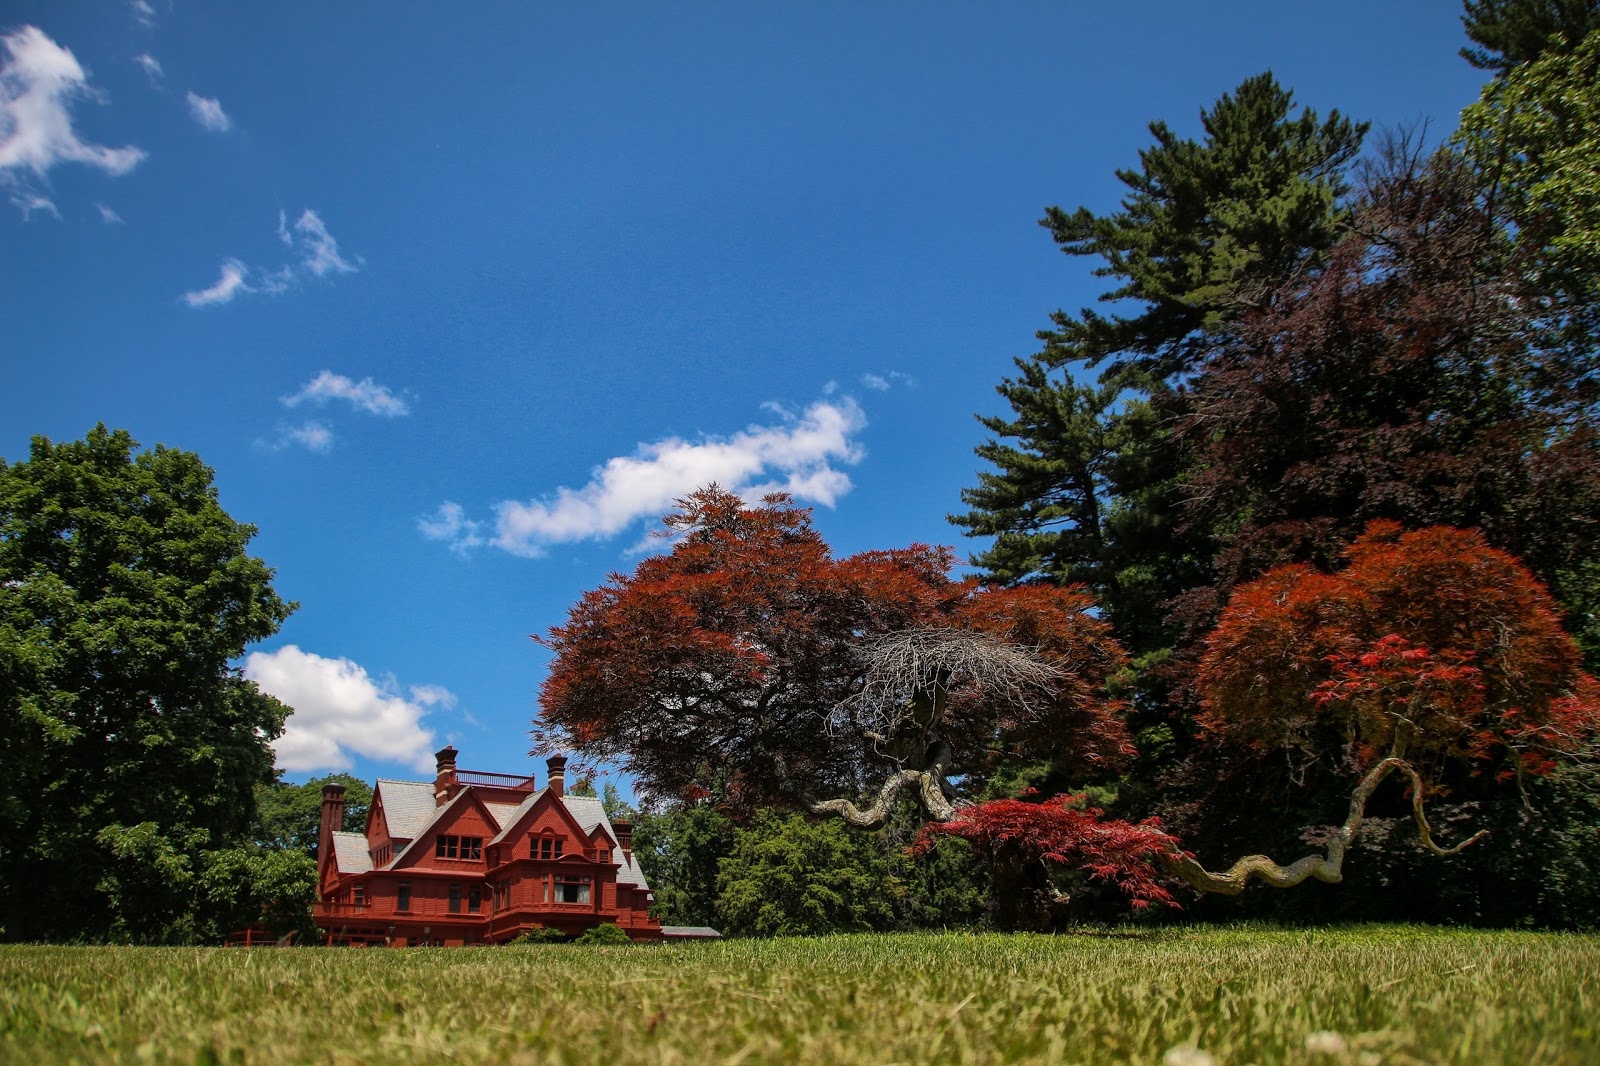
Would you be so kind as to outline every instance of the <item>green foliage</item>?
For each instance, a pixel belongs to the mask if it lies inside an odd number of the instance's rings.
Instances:
[[[631,945],[633,942],[626,932],[613,923],[602,923],[586,930],[573,940],[573,944],[586,945]]]
[[[633,817],[633,854],[651,888],[655,904],[653,912],[663,925],[716,926],[717,919],[718,871],[721,860],[733,850],[734,824],[710,803],[701,802],[663,811],[639,810]]]
[[[219,506],[211,472],[194,454],[163,447],[137,454],[131,436],[99,426],[82,442],[58,443],[35,437],[29,460],[0,465],[0,769],[0,911],[8,938],[124,936],[166,940],[194,935],[205,923],[158,881],[198,876],[212,853],[249,840],[256,814],[254,788],[274,779],[269,741],[280,734],[287,708],[258,690],[230,665],[250,642],[270,636],[293,609],[271,589],[272,570],[244,550],[256,530],[231,519]]]
[[[1590,32],[1600,27],[1600,6],[1593,0],[1465,0],[1462,20],[1469,38],[1482,47],[1477,49],[1461,48],[1461,55],[1474,66],[1503,76],[1520,65],[1534,61],[1543,53],[1569,51]]]
[[[341,830],[355,832],[364,831],[367,811],[372,799],[372,788],[368,783],[348,773],[334,773],[297,785],[278,780],[256,787],[257,819],[256,841],[264,848],[298,850],[316,857],[320,828],[323,786],[337,783],[345,788],[345,802]]]
[[[536,924],[507,943],[511,946],[523,946],[566,943],[568,938],[558,930]]]
[[[200,931],[204,939],[213,940],[258,921],[272,934],[298,933],[303,941],[314,941],[315,932],[310,909],[316,893],[316,863],[312,857],[298,850],[242,846],[208,853],[196,883],[208,924]]]
[[[801,815],[762,811],[749,827],[735,831],[732,852],[719,864],[717,916],[723,933],[765,936],[809,935],[888,928],[895,917],[883,890],[888,874],[885,857],[873,848],[871,839],[836,820],[813,822]]]
[[[1554,311],[1582,313],[1600,299],[1600,5],[1590,9],[1595,31],[1573,40],[1572,50],[1548,53],[1528,61],[1484,87],[1479,101],[1463,110],[1456,141],[1483,173],[1496,209],[1514,231],[1516,243],[1536,273],[1533,290],[1541,299],[1557,302]],[[1595,320],[1592,314],[1582,316],[1592,346]]]

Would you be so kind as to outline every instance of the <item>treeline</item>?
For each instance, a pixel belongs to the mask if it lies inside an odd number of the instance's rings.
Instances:
[[[1557,759],[1519,741],[1519,684],[1568,684],[1575,668],[1555,640],[1542,678],[1537,655],[1507,671],[1486,610],[1544,616],[1545,588],[1592,672],[1600,661],[1600,254],[1600,7],[1585,0],[1468,0],[1465,59],[1492,76],[1446,143],[1428,144],[1425,129],[1378,131],[1343,114],[1304,109],[1270,73],[1250,78],[1203,110],[1201,134],[1188,139],[1158,120],[1136,166],[1117,172],[1127,191],[1119,211],[1050,208],[1041,222],[1066,254],[1096,260],[1107,308],[1055,312],[1038,351],[997,387],[1010,412],[980,419],[992,436],[976,450],[985,464],[952,522],[990,544],[973,562],[995,586],[1085,587],[1131,662],[1114,678],[1137,755],[1119,774],[1094,773],[1038,750],[996,777],[993,763],[968,776],[968,804],[1005,795],[1081,794],[1126,826],[1153,816],[1206,863],[1232,861],[1242,848],[1289,856],[1323,844],[1382,744],[1419,762],[1435,832],[1451,842],[1485,829],[1488,837],[1448,859],[1430,853],[1404,793],[1378,795],[1360,826],[1342,883],[1184,900],[1184,917],[1359,918],[1570,927],[1600,925],[1600,785],[1592,742],[1572,733]],[[646,867],[668,920],[762,933],[987,921],[1004,926],[1122,917],[1127,901],[1092,877],[1067,886],[1040,864],[978,865],[964,852],[930,880],[892,827],[852,838],[840,824],[769,812],[730,824],[711,798],[641,816]],[[544,707],[606,733],[616,720],[587,702],[633,694],[581,662],[592,629],[631,616],[627,598],[667,580],[641,573],[607,591],[618,617],[580,615],[551,638],[564,670],[545,691]],[[1239,629],[1244,590],[1259,601],[1279,597],[1245,647],[1259,658],[1285,649],[1256,679],[1229,689],[1217,650]],[[1500,588],[1430,588],[1450,547],[1503,575]],[[783,793],[791,768],[733,739],[745,780]],[[1382,584],[1324,608],[1338,574],[1382,554]],[[1449,703],[1495,708],[1498,732],[1450,734]],[[1254,687],[1272,727],[1251,739],[1250,708],[1221,702]],[[1329,611],[1364,653],[1324,656]],[[694,776],[607,740],[673,787]],[[1430,650],[1381,627],[1407,619],[1439,640]],[[1541,707],[1576,700],[1592,728],[1592,693],[1545,693]],[[672,691],[667,666],[637,680],[639,692]],[[1262,696],[1262,676],[1311,679]],[[1318,712],[1333,700],[1349,710],[1344,718]],[[658,757],[689,768],[687,752]]]
[[[1201,698],[1202,661],[1234,593],[1275,569],[1299,564],[1334,573],[1373,523],[1470,529],[1522,562],[1556,597],[1592,671],[1600,661],[1600,421],[1600,4],[1551,0],[1485,0],[1465,4],[1466,59],[1494,75],[1446,144],[1427,145],[1420,130],[1376,132],[1342,115],[1301,109],[1269,73],[1248,80],[1204,110],[1201,136],[1184,139],[1158,121],[1138,166],[1118,173],[1128,192],[1116,213],[1051,208],[1042,221],[1065,253],[1097,260],[1111,310],[1057,311],[1038,351],[997,387],[1011,412],[981,419],[992,436],[977,452],[988,463],[953,522],[994,542],[974,560],[991,581],[1086,585],[1136,662],[1128,680],[1138,764],[1114,785],[1113,811],[1128,818],[1156,815],[1202,857],[1229,855],[1243,838],[1289,853],[1340,808],[1363,757],[1348,732],[1295,746],[1234,744],[1201,726],[1217,710]],[[1539,775],[1438,762],[1434,811],[1446,826],[1491,829],[1488,839],[1447,862],[1427,856],[1398,799],[1363,828],[1361,857],[1341,886],[1198,902],[1191,914],[1380,918],[1567,925],[1600,923],[1600,800],[1593,762],[1575,758]]]

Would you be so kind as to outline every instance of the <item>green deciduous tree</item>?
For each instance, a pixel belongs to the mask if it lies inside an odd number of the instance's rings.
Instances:
[[[334,773],[298,784],[276,781],[256,788],[258,826],[255,841],[265,849],[301,851],[315,859],[319,837],[324,785],[337,784],[346,789],[341,830],[355,832],[364,831],[367,811],[372,799],[372,788],[368,783],[348,773]]]
[[[730,819],[709,802],[698,801],[661,811],[642,809],[632,815],[634,856],[649,883],[655,903],[652,911],[664,925],[715,926],[718,893],[717,878],[719,864],[733,846],[734,826]]]
[[[884,892],[889,875],[887,860],[870,835],[853,832],[839,820],[813,821],[799,814],[764,811],[747,827],[736,831],[731,853],[719,865],[717,914],[725,933],[770,936],[815,935],[891,928],[895,919],[891,898]]]
[[[274,593],[270,568],[245,552],[255,528],[234,521],[219,505],[211,471],[194,454],[161,446],[142,453],[128,434],[101,426],[82,441],[59,444],[35,437],[29,459],[0,466],[0,906],[8,938],[121,936],[154,940],[189,936],[206,922],[161,887],[206,874],[214,854],[250,840],[256,812],[255,788],[274,779],[270,740],[280,734],[287,710],[230,666],[250,642],[272,635],[293,608]]]
[[[1454,142],[1479,171],[1488,210],[1511,235],[1517,255],[1514,267],[1524,282],[1518,296],[1552,328],[1567,359],[1555,365],[1562,374],[1552,384],[1593,389],[1600,332],[1600,140],[1600,5],[1591,5],[1592,33],[1572,40],[1570,48],[1535,56],[1484,87],[1479,101],[1464,109]]]

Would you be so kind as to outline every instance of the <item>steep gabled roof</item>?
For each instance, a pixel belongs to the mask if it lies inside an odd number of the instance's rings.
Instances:
[[[489,816],[491,823],[495,821],[494,815],[483,802],[474,795],[472,789],[468,787],[462,789],[446,803],[433,809],[429,818],[420,826],[415,834],[384,868],[388,870],[397,869],[402,859],[427,836],[430,830],[458,805],[467,804],[476,806]]]
[[[599,799],[592,797],[566,795],[561,798],[565,806],[582,828],[584,833],[591,836],[597,826],[603,827],[614,842],[615,834],[605,813],[603,805]]]
[[[415,840],[433,819],[437,811],[432,783],[379,779],[376,786],[381,795],[387,830],[391,838]]]
[[[500,831],[488,844],[497,844],[503,842],[517,823],[535,804],[545,794],[546,790],[542,788],[526,797],[505,819],[500,820]]]
[[[341,874],[361,873],[373,870],[371,858],[364,835],[352,832],[334,831],[332,835],[333,841],[333,860],[336,871]]]
[[[493,820],[497,833],[504,830],[519,808],[519,804],[502,802],[484,802],[483,806],[488,810]]]
[[[390,837],[408,840],[383,869],[393,870],[417,842],[425,837],[434,824],[474,789],[469,783],[446,805],[436,807],[432,783],[379,779],[379,783]],[[551,798],[563,808],[586,836],[592,837],[598,826],[615,845],[616,834],[599,798],[564,795]],[[502,843],[516,825],[549,790],[540,789],[529,795],[519,804],[474,800],[488,815],[499,831],[487,844]],[[619,848],[613,853],[618,865],[617,882],[648,890],[648,885],[636,859],[624,857]],[[359,834],[348,834],[360,841],[363,856],[367,855],[365,841]],[[340,850],[340,872],[351,872]],[[372,869],[368,858],[365,869]]]

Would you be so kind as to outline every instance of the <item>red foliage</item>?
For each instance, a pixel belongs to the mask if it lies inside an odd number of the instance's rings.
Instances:
[[[1113,881],[1129,898],[1131,906],[1142,910],[1154,903],[1178,907],[1154,858],[1178,850],[1176,840],[1163,831],[1155,818],[1136,823],[1118,820],[1104,821],[1102,809],[1081,807],[1082,796],[1062,795],[1037,804],[1008,798],[962,808],[953,821],[924,825],[911,849],[913,854],[925,853],[940,835],[967,839],[987,862],[1025,865],[1037,862],[1081,868],[1093,878]]]
[[[818,795],[857,795],[901,765],[886,739],[838,708],[863,685],[862,649],[873,637],[912,630],[974,630],[1025,647],[1059,668],[1051,691],[1020,706],[960,677],[950,677],[938,723],[914,743],[949,747],[952,773],[981,771],[995,749],[1026,748],[1032,757],[1105,761],[1129,751],[1119,702],[1105,697],[1103,683],[1126,665],[1125,656],[1081,588],[990,589],[949,576],[955,560],[949,548],[920,545],[835,559],[810,522],[810,513],[777,494],[755,507],[714,486],[691,495],[666,522],[680,534],[670,553],[645,559],[631,575],[614,574],[605,586],[587,593],[541,641],[556,657],[541,693],[535,744],[624,763],[647,791],[676,796],[688,785],[737,777],[751,802],[781,798],[782,777]]]
[[[1558,610],[1548,593],[1516,559],[1489,546],[1479,532],[1437,526],[1404,534],[1394,522],[1376,522],[1345,553],[1346,568],[1328,575],[1305,565],[1279,567],[1237,590],[1208,642],[1200,677],[1204,726],[1216,734],[1260,745],[1317,748],[1333,730],[1366,763],[1383,754],[1434,755],[1486,761],[1513,751],[1530,755],[1554,750],[1597,720],[1596,684],[1581,671],[1579,652],[1560,624]],[[1546,764],[1535,756],[1524,767],[1537,769]]]

